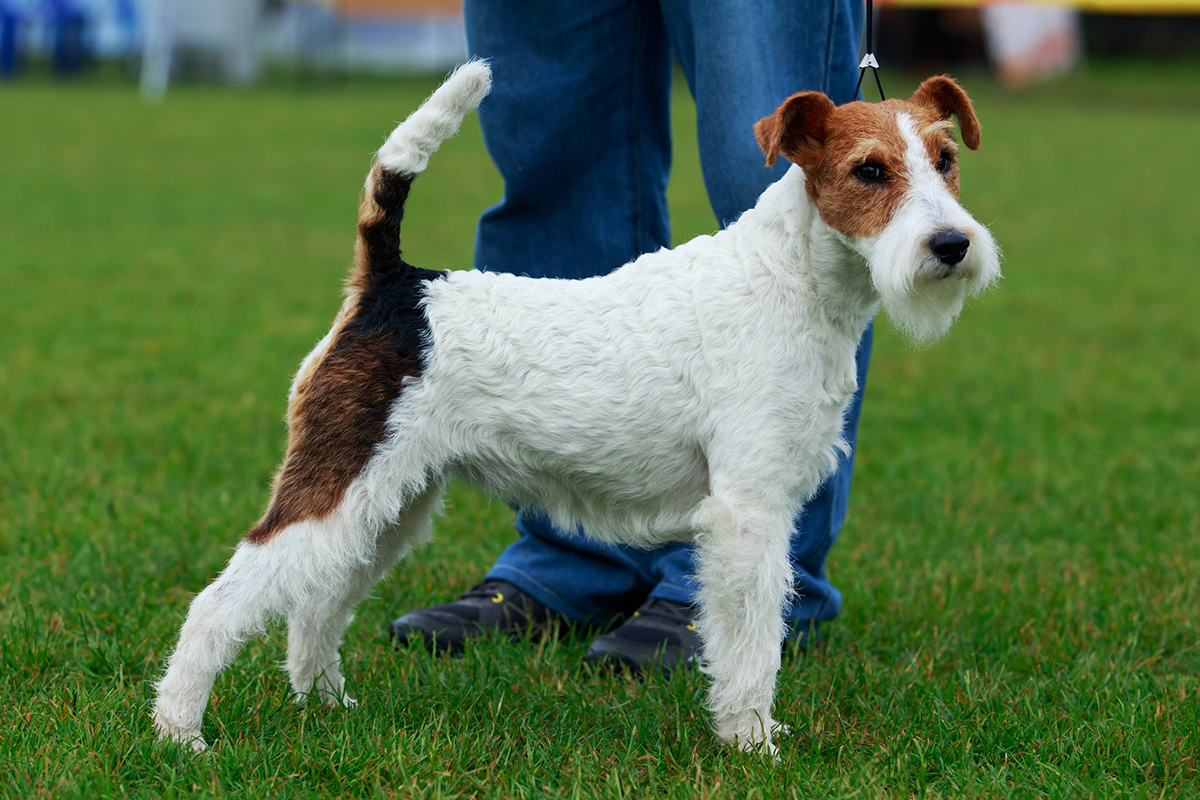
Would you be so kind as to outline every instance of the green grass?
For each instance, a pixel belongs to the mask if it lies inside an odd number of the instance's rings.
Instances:
[[[847,602],[816,655],[788,658],[780,680],[778,716],[794,728],[777,764],[717,747],[701,707],[705,682],[696,674],[640,682],[580,669],[588,636],[577,631],[523,645],[484,640],[456,661],[387,649],[383,626],[400,611],[452,597],[473,582],[512,537],[505,505],[455,484],[435,544],[408,560],[361,610],[343,652],[359,708],[350,713],[292,706],[286,689],[281,631],[252,643],[217,683],[204,727],[213,749],[201,758],[153,741],[148,715],[155,679],[192,595],[208,582],[261,510],[284,440],[284,399],[292,370],[330,323],[351,252],[357,196],[371,150],[432,87],[430,80],[230,93],[189,86],[150,108],[124,86],[20,83],[0,88],[0,775],[3,796],[796,797],[1200,797],[1200,400],[1200,189],[1200,70],[1097,67],[1087,76],[1011,96],[983,79],[967,80],[985,128],[983,150],[963,155],[964,200],[1006,249],[1005,280],[998,291],[972,304],[946,342],[918,351],[881,320],[867,393],[850,519],[828,565]],[[475,217],[501,192],[473,121],[437,155],[412,195],[405,250],[416,265],[469,265]],[[685,94],[675,108],[681,132],[671,199],[677,238],[713,229],[699,177]]]

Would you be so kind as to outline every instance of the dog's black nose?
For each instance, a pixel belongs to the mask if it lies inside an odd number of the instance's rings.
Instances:
[[[936,233],[929,242],[930,249],[941,262],[948,266],[953,266],[962,261],[966,254],[970,243],[969,239],[962,231],[952,230]]]

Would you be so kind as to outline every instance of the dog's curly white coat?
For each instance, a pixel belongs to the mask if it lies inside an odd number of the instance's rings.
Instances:
[[[794,589],[788,554],[795,514],[836,465],[844,413],[856,388],[855,351],[864,328],[880,306],[920,340],[935,337],[950,327],[968,293],[979,293],[999,276],[996,248],[986,230],[965,212],[928,157],[913,120],[900,112],[894,121],[905,143],[906,194],[881,232],[857,239],[830,227],[805,189],[805,172],[796,164],[727,230],[642,257],[607,276],[578,281],[542,280],[485,272],[457,272],[429,283],[423,306],[430,328],[424,372],[406,384],[388,419],[388,435],[329,516],[293,523],[265,544],[242,542],[219,578],[195,598],[159,690],[153,717],[160,734],[204,748],[200,725],[214,677],[272,617],[286,616],[289,624],[288,669],[296,693],[348,705],[337,649],[355,606],[407,550],[427,538],[446,477],[459,475],[513,503],[543,507],[558,526],[605,540],[646,547],[669,541],[696,541],[704,671],[712,678],[708,701],[719,737],[746,747],[774,748],[772,708],[786,605]],[[377,157],[386,169],[415,174],[487,92],[491,75],[485,62],[465,64],[389,138]],[[950,228],[966,232],[971,246],[963,262],[949,271],[928,251],[931,234]],[[308,356],[307,367],[329,350],[332,333]]]

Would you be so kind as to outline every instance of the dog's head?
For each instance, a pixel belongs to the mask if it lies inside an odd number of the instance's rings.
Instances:
[[[756,123],[756,136],[770,166],[781,156],[804,169],[806,190],[825,221],[849,247],[865,258],[874,284],[889,315],[919,341],[944,335],[961,310],[966,295],[982,292],[1000,276],[997,248],[989,232],[959,204],[958,144],[951,135],[951,117],[957,117],[964,145],[973,150],[980,146],[980,127],[967,94],[949,76],[926,79],[909,101],[891,100],[876,104],[854,102],[838,107],[821,92],[803,92],[791,96],[773,114]]]

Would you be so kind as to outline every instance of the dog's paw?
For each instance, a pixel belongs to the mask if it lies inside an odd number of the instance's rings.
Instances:
[[[340,707],[348,709],[354,708],[358,705],[358,701],[347,693],[343,692],[339,694],[322,694],[322,700],[328,707],[335,708]]]
[[[344,679],[339,672],[330,670],[312,678],[298,678],[293,675],[292,684],[295,704],[302,705],[310,701],[319,703],[330,708],[354,708],[358,702],[347,693]]]
[[[164,718],[160,713],[156,713],[153,718],[153,722],[156,732],[159,741],[171,741],[190,746],[194,753],[200,753],[206,750],[208,746],[203,738],[199,729],[173,725]]]
[[[329,708],[353,708],[358,705],[358,701],[343,690],[335,690],[328,688],[315,687],[308,692],[297,692],[294,696],[295,705],[303,705],[310,701],[317,702]]]
[[[771,756],[779,761],[778,750],[775,744],[775,740],[790,733],[790,727],[768,718],[764,726],[755,715],[752,724],[747,724],[731,731],[727,729],[718,733],[719,738],[727,744],[735,746],[742,752],[756,752]]]
[[[737,747],[743,752],[749,752],[760,753],[764,755],[773,757],[776,762],[780,760],[778,749],[774,743],[770,738],[763,739],[759,737],[756,742],[755,737],[737,738]]]
[[[347,693],[344,679],[339,675],[331,675],[327,674],[320,677],[313,688],[313,694],[328,708],[352,708],[357,705],[357,701]]]

